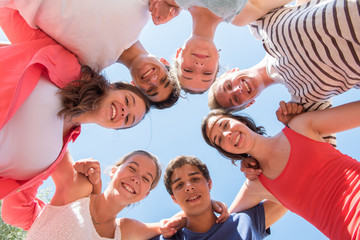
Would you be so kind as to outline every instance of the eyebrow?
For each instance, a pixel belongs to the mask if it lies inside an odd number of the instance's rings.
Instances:
[[[138,167],[140,167],[140,164],[139,163],[134,161],[130,161],[129,164],[134,164]],[[149,172],[145,172],[149,175],[151,175],[149,176],[153,179],[152,180],[154,179],[153,175]]]
[[[201,174],[200,173],[200,172],[196,171],[197,172],[193,172],[189,174],[187,175],[190,176]],[[173,184],[174,184],[182,179],[180,178],[175,179],[172,183]]]
[[[210,79],[208,80],[200,80],[203,82],[210,82],[214,79]]]

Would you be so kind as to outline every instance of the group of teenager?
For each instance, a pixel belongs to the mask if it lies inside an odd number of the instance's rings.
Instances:
[[[356,0],[301,0],[289,6],[290,0],[209,1],[161,0],[106,1],[70,0],[0,0],[0,25],[10,42],[0,46],[1,63],[0,148],[2,159],[0,163],[0,197],[2,201],[2,218],[7,223],[29,230],[26,239],[262,239],[269,234],[269,227],[286,213],[287,209],[301,216],[331,239],[360,239],[360,162],[336,150],[334,133],[358,127],[360,123],[360,101],[336,107],[331,107],[331,97],[360,86],[360,32],[357,23],[360,17],[360,2]],[[127,206],[144,199],[157,184],[161,176],[161,168],[156,156],[142,150],[131,151],[110,169],[111,182],[102,193],[100,164],[92,158],[74,162],[67,147],[81,133],[81,124],[94,123],[104,128],[121,129],[133,127],[142,120],[151,107],[162,109],[173,106],[179,100],[180,90],[193,94],[202,94],[208,90],[210,113],[204,118],[201,128],[205,142],[233,161],[241,160],[242,169],[248,177],[228,210],[224,205],[211,199],[212,180],[206,165],[194,156],[178,156],[169,162],[164,175],[164,184],[173,201],[183,210],[174,216],[156,223],[145,223],[129,218],[117,218],[117,214]],[[219,69],[219,53],[213,41],[217,26],[223,21],[239,26],[249,25],[251,33],[262,42],[267,55],[260,63],[246,70],[233,69],[217,77]],[[171,66],[165,59],[152,56],[139,41],[140,32],[150,18],[156,24],[163,24],[177,16],[182,9],[189,11],[193,21],[191,37],[177,51]],[[265,128],[256,125],[252,119],[236,112],[252,105],[262,90],[276,82],[285,85],[291,95],[291,103],[282,102],[276,114],[286,128],[272,137],[265,136]],[[132,79],[131,83],[121,82],[110,83],[100,72],[117,61],[129,69]],[[38,188],[51,175],[57,190],[47,205],[36,197]],[[214,212],[221,212],[219,218]]]

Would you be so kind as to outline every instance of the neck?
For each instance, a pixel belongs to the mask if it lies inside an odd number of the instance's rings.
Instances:
[[[202,233],[206,232],[211,229],[211,227],[215,224],[216,220],[216,217],[211,207],[204,213],[199,215],[188,215],[186,216],[187,218],[186,228],[194,232]]]
[[[145,54],[149,54],[138,40],[137,42],[133,44],[130,48],[126,49],[121,55],[118,61],[119,62],[126,66],[129,70],[130,69],[134,60],[139,56]]]
[[[124,207],[120,207],[115,204],[114,204],[107,198],[105,194],[92,194],[91,197],[90,209],[92,209],[91,214],[94,225],[110,225],[115,224],[116,217],[117,215]]]
[[[205,8],[196,7],[192,7],[188,9],[190,10],[189,11],[192,16],[193,22],[193,30],[192,35],[195,36],[199,36],[211,39],[212,41],[214,38],[215,32],[217,27],[220,22],[222,22],[222,18],[219,17],[214,14],[207,9]]]

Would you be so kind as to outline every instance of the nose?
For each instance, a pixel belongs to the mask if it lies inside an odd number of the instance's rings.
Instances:
[[[228,140],[230,140],[232,136],[232,133],[230,131],[226,131],[225,133],[224,131],[224,137]]]
[[[133,176],[132,178],[131,176],[131,179],[134,183],[139,184],[139,182],[138,177]]]
[[[129,110],[128,107],[124,106],[121,108],[121,113],[120,113],[122,117],[124,117],[128,115],[129,114]]]
[[[241,93],[239,94],[243,93],[242,88],[239,84],[238,86],[234,87],[234,92],[237,93]]]
[[[194,190],[194,186],[190,183],[186,183],[186,186],[185,191],[188,192],[192,190]]]
[[[197,67],[203,67],[204,65],[204,63],[199,61],[194,61],[194,65]]]

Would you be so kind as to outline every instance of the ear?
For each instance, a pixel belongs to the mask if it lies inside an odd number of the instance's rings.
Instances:
[[[174,203],[177,204],[178,204],[175,197],[173,196],[175,195],[171,195],[171,197]]]
[[[110,176],[112,179],[114,175],[117,170],[118,167],[114,166],[115,167],[112,167],[110,172]]]
[[[178,58],[183,49],[182,48],[178,48],[176,53],[176,57],[174,58]]]
[[[211,178],[208,182],[208,185],[210,191],[212,188],[212,181]]]
[[[164,58],[160,58],[160,62],[167,66],[170,66],[169,62],[165,59]]]
[[[255,103],[255,100],[253,100],[247,104],[245,108],[249,107],[250,106],[254,103]]]
[[[131,84],[134,86],[136,86],[134,81],[132,79]]]

